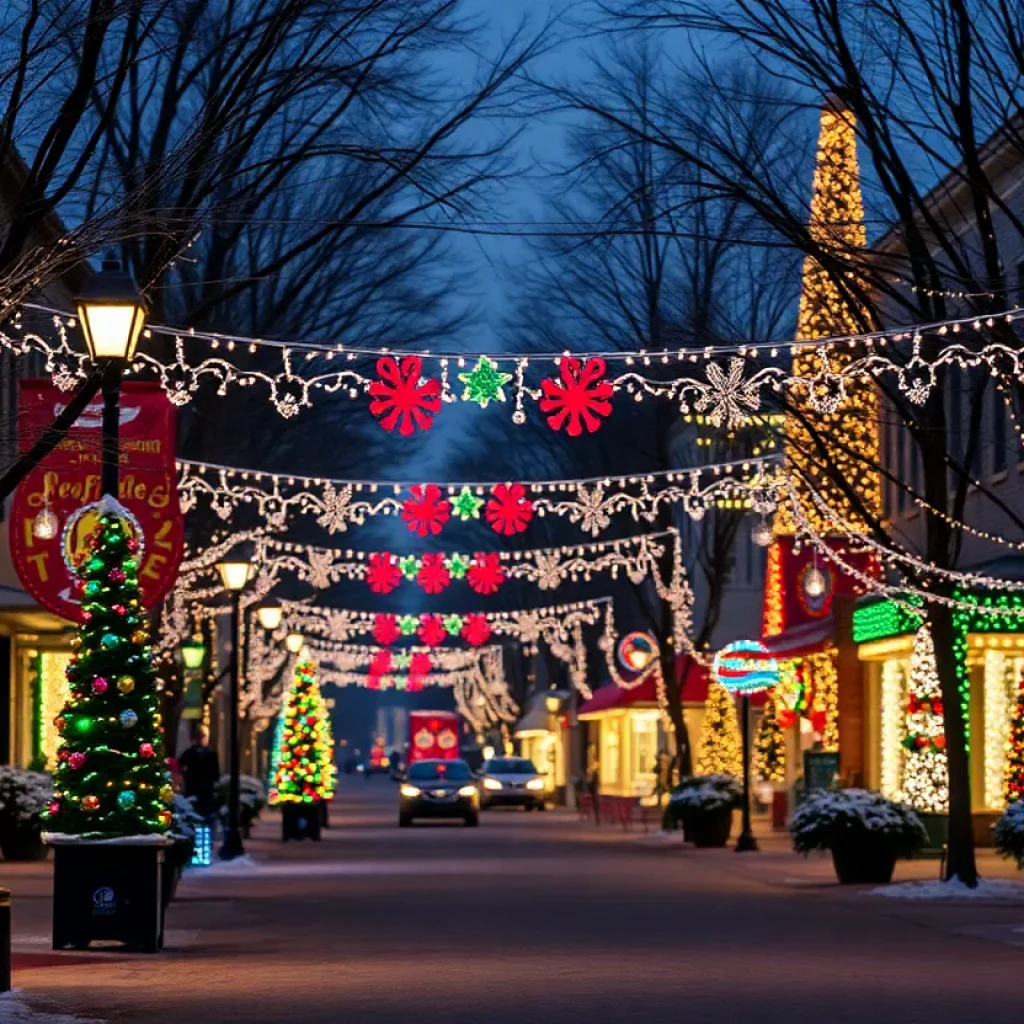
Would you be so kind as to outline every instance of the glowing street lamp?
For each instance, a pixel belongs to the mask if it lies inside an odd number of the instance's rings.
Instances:
[[[280,603],[272,598],[265,598],[256,604],[257,617],[260,624],[265,630],[272,631],[279,627],[283,618],[283,609]]]
[[[228,822],[218,855],[221,860],[231,860],[244,855],[240,817],[240,751],[239,734],[242,628],[241,599],[243,590],[255,574],[256,567],[249,558],[237,557],[220,560],[216,565],[224,587],[232,598],[232,638],[233,650],[230,679],[230,714],[229,718],[230,754],[230,777],[228,807]]]
[[[206,647],[203,643],[193,640],[185,642],[180,646],[183,661],[186,669],[194,671],[202,668],[206,655]]]
[[[304,637],[302,633],[294,631],[288,634],[285,640],[286,649],[291,653],[297,655],[302,649],[304,645]]]
[[[116,257],[103,259],[102,270],[88,279],[75,304],[90,359],[103,367],[102,388],[103,399],[101,488],[104,493],[118,498],[118,472],[119,404],[122,376],[125,366],[134,356],[145,320],[146,305],[130,275],[122,269],[120,262]]]

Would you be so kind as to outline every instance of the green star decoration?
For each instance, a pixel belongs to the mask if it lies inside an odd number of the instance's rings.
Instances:
[[[442,621],[444,629],[451,636],[456,636],[460,634],[464,626],[464,621],[463,617],[457,614],[453,614],[444,617]]]
[[[453,579],[463,579],[466,575],[471,564],[471,560],[467,557],[459,554],[452,554],[446,561],[446,565]]]
[[[464,486],[456,498],[450,502],[453,514],[462,520],[479,519],[481,507],[485,504],[484,499],[475,496],[469,488]]]
[[[498,371],[498,364],[492,361],[488,357],[481,355],[472,371],[458,374],[459,381],[467,386],[462,395],[462,400],[476,402],[483,410],[490,401],[506,401],[503,386],[512,379],[512,374]]]
[[[415,556],[409,555],[400,559],[398,563],[400,570],[405,577],[410,580],[414,580],[418,574],[420,567],[420,560]]]
[[[401,634],[406,636],[415,634],[419,625],[419,620],[418,616],[412,615],[405,615],[399,617],[397,621],[398,627]]]
[[[404,670],[408,668],[411,662],[411,655],[406,652],[401,652],[395,655],[394,660],[396,667]]]

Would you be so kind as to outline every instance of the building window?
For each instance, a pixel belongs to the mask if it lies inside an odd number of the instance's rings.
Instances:
[[[600,782],[602,786],[618,786],[620,777],[620,747],[619,722],[614,720],[608,720],[600,724],[600,757],[599,768]]]

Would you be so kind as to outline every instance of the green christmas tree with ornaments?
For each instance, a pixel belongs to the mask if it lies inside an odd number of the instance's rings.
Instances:
[[[88,554],[76,571],[76,588],[81,596],[82,622],[72,643],[75,652],[67,669],[70,697],[55,722],[61,737],[54,777],[54,798],[46,813],[50,832],[86,838],[113,838],[167,833],[171,824],[170,805],[173,793],[163,752],[157,681],[139,589],[140,535],[129,512],[108,495],[98,505],[99,523],[89,539]]]
[[[328,800],[333,796],[335,771],[333,755],[333,740],[326,703],[321,694],[314,664],[310,658],[301,658],[296,665],[294,679],[285,698],[275,737],[275,748],[272,754],[272,771],[268,796],[270,804],[307,803]]]

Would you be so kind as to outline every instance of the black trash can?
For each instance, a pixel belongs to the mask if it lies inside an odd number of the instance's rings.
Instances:
[[[71,841],[49,840],[54,849],[53,949],[85,949],[94,940],[117,941],[133,951],[156,953],[163,946],[164,906],[163,874],[167,841]]]

